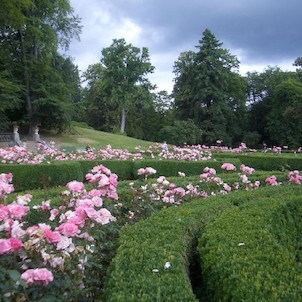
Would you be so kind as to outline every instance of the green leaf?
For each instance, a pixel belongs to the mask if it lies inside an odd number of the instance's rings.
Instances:
[[[11,279],[15,281],[18,281],[20,278],[20,273],[18,271],[14,270],[8,270],[8,273]]]

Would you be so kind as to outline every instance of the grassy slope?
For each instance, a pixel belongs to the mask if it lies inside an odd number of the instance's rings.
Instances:
[[[155,143],[132,138],[122,135],[115,134],[99,131],[93,129],[83,128],[78,126],[74,126],[72,132],[73,133],[65,133],[60,135],[48,134],[41,134],[41,138],[47,141],[55,141],[55,143],[61,147],[69,147],[84,148],[88,144],[92,147],[100,148],[104,148],[109,144],[114,148],[129,149],[127,150],[133,151],[136,146],[147,147]]]

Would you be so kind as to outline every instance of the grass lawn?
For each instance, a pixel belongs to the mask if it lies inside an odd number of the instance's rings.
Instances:
[[[73,126],[72,131],[58,135],[50,132],[41,133],[41,138],[47,141],[55,141],[56,145],[62,148],[66,147],[85,148],[88,144],[92,147],[99,148],[104,148],[110,144],[114,148],[128,149],[130,151],[134,151],[136,146],[141,146],[145,148],[156,143],[153,142],[145,141],[121,135],[99,131],[93,129],[85,128],[78,126]]]

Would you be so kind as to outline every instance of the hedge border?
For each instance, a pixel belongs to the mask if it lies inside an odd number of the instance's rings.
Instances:
[[[221,197],[214,197],[210,199],[195,201],[176,208],[174,207],[163,210],[143,221],[139,222],[133,226],[124,228],[120,237],[120,244],[115,258],[113,259],[105,286],[105,301],[192,301],[198,301],[193,293],[188,275],[189,262],[193,252],[192,243],[204,232],[207,227],[215,222],[224,214],[237,212],[240,207],[244,208],[255,199],[272,201],[283,193],[286,195],[291,189],[293,197],[297,192],[301,192],[301,188],[292,186],[290,190],[285,187],[268,187],[252,191],[241,191]],[[165,261],[172,263],[170,270],[164,270]],[[231,301],[226,298],[220,296],[220,301]],[[220,284],[215,283],[215,291]],[[153,269],[159,269],[156,273],[152,272]],[[240,243],[236,241],[236,247]]]

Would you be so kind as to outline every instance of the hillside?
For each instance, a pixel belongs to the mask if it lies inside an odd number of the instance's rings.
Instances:
[[[103,148],[110,144],[114,148],[120,148],[124,149],[133,150],[137,146],[147,147],[155,143],[137,139],[121,135],[99,131],[92,129],[79,126],[73,126],[72,131],[58,135],[58,134],[43,132],[40,134],[42,139],[48,142],[53,141],[57,144],[55,146],[66,147],[85,148],[88,144],[92,147],[99,148]]]

